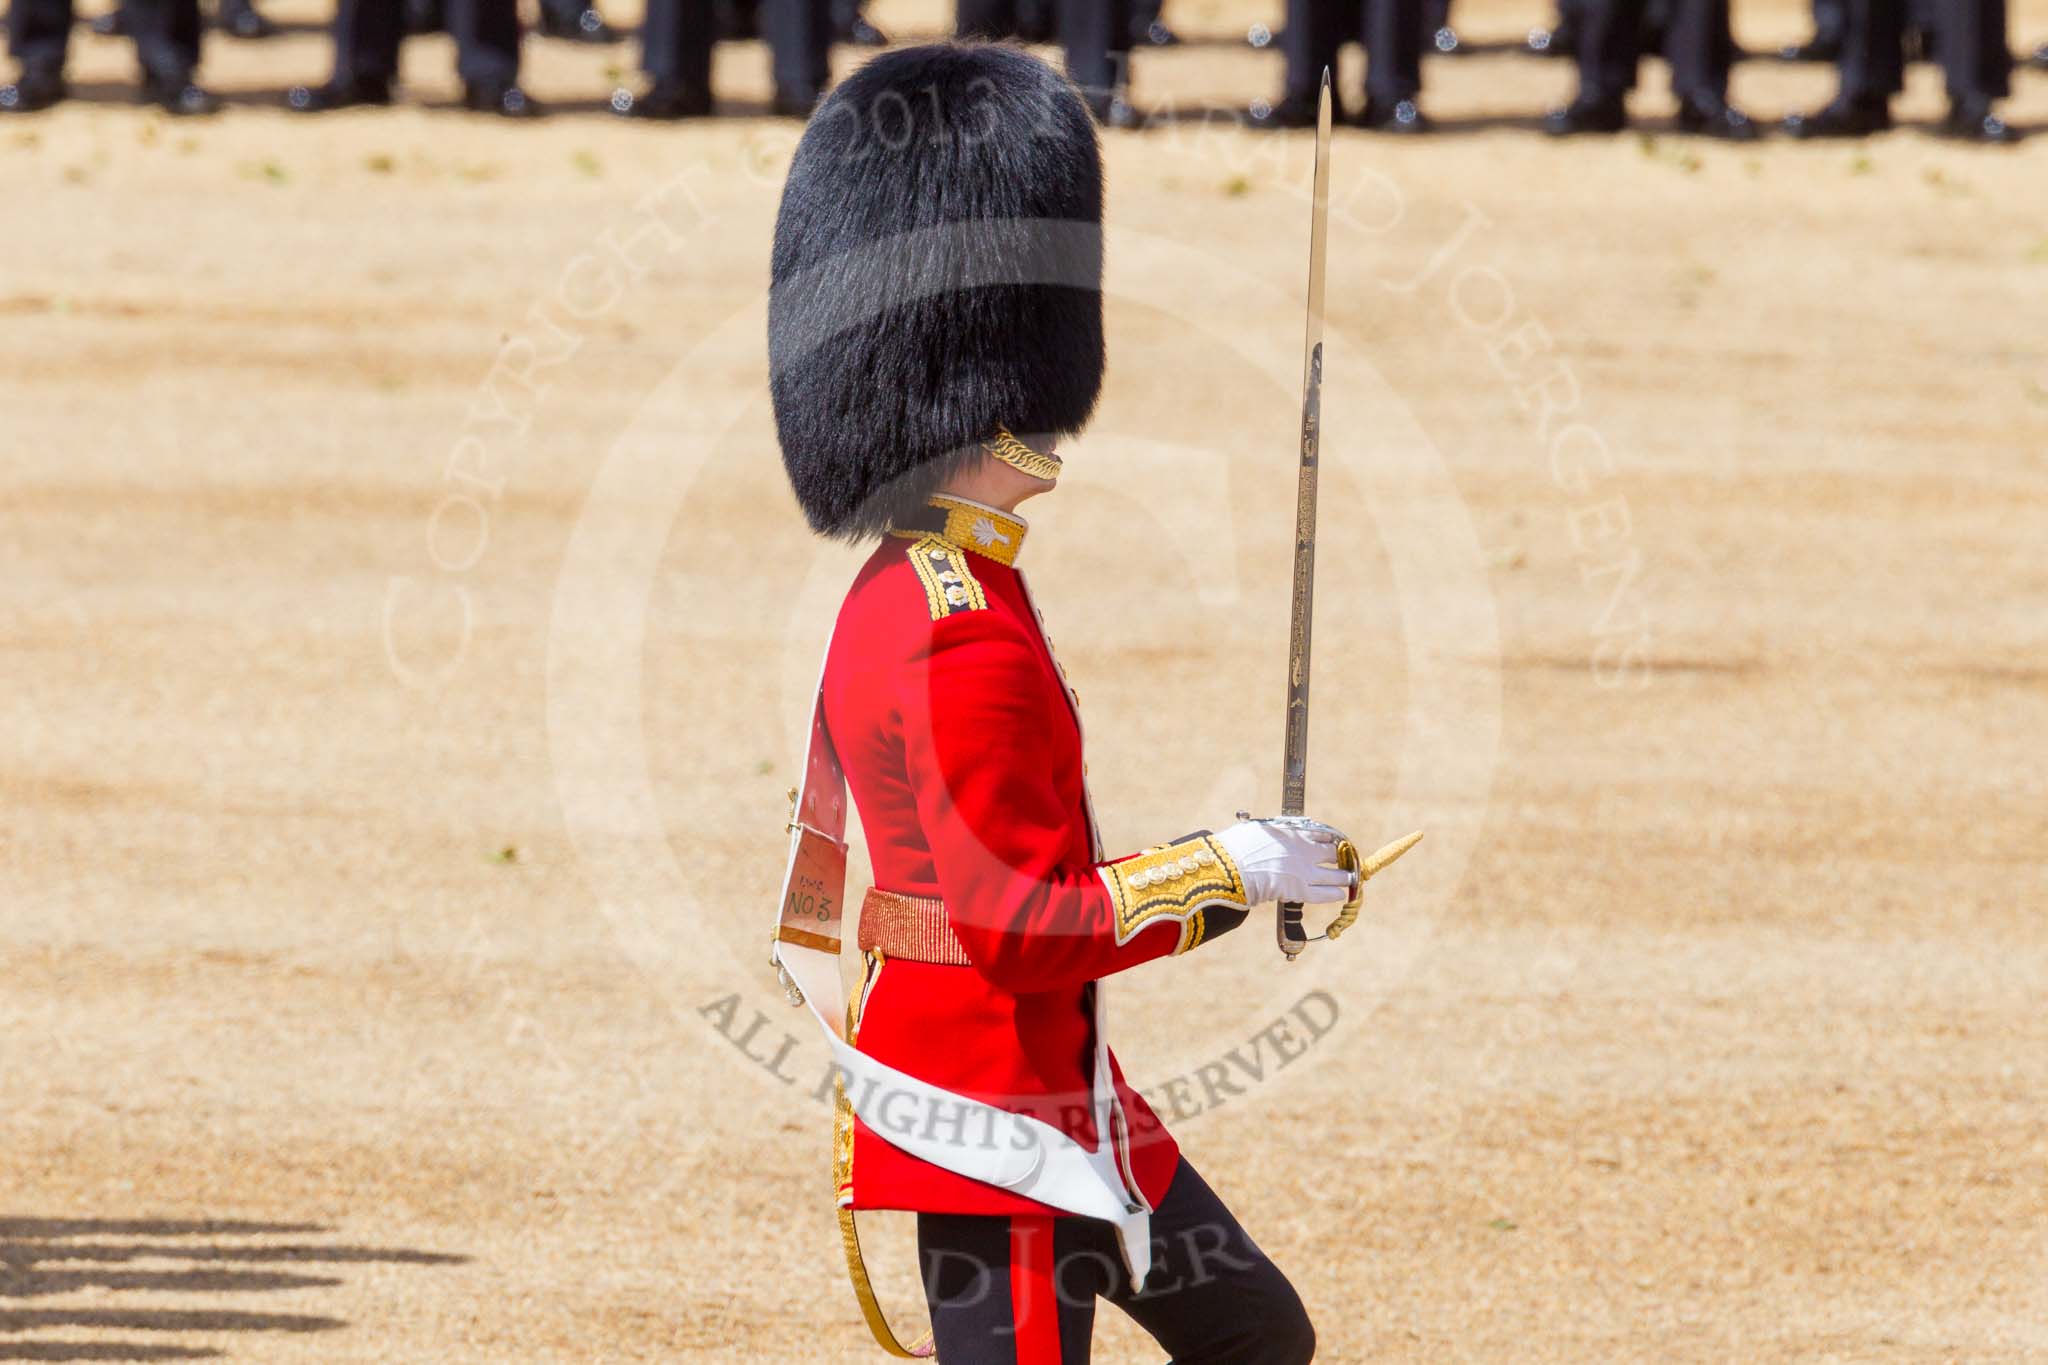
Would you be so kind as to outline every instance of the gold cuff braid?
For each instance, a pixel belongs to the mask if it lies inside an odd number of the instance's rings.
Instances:
[[[983,445],[983,449],[993,457],[1031,477],[1050,482],[1058,478],[1063,466],[1061,459],[1056,455],[1036,451],[1015,436],[1006,427],[998,427],[995,436]]]
[[[1183,936],[1175,952],[1185,952],[1206,937],[1205,909],[1216,904],[1247,910],[1251,907],[1239,870],[1219,843],[1208,834],[1197,834],[1102,867],[1100,871],[1110,893],[1120,945],[1153,920],[1163,918],[1180,922]]]

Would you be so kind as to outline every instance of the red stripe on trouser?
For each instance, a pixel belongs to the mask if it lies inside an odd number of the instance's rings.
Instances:
[[[1010,1219],[1010,1283],[1017,1365],[1059,1365],[1061,1358],[1058,1305],[1054,1282],[1054,1219],[1048,1216],[1021,1216]]]

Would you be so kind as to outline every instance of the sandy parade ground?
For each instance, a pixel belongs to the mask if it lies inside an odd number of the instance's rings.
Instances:
[[[453,112],[447,41],[407,49],[404,107],[305,120],[277,92],[326,74],[325,6],[278,0],[291,31],[266,45],[213,42],[227,114],[171,122],[128,103],[126,44],[81,36],[73,61],[85,99],[41,117],[0,119],[0,1361],[852,1361],[878,1359],[855,1312],[829,1208],[824,1049],[763,962],[792,780],[824,630],[858,555],[804,535],[776,459],[762,337],[768,233],[797,128],[762,116],[766,56],[753,44],[721,49],[728,118],[632,127],[602,111],[633,48],[530,42],[528,84],[558,116],[519,127]],[[1548,8],[1460,0],[1471,56],[1431,60],[1427,102],[1442,136],[1336,138],[1312,806],[1374,842],[1420,827],[1429,838],[1379,883],[1358,930],[1286,968],[1261,917],[1242,935],[1133,975],[1112,992],[1124,1066],[1316,1312],[1324,1360],[2015,1361],[2048,1358],[2048,135],[2014,149],[1959,148],[1911,129],[1859,145],[1717,145],[1671,135],[1661,66],[1637,106],[1644,132],[1559,145],[1532,128],[1570,92],[1569,65],[1506,51]],[[1140,58],[1152,130],[1108,136],[1110,376],[1098,422],[1067,450],[1070,488],[1030,508],[1026,566],[1081,696],[1106,843],[1116,850],[1276,803],[1310,141],[1232,127],[1222,112],[1278,87],[1278,61],[1240,40],[1274,6],[1173,0],[1185,48]],[[1736,96],[1766,118],[1824,102],[1828,69],[1752,62]],[[915,1318],[906,1220],[871,1220],[872,1255],[898,1317]],[[1740,36],[1759,51],[1804,36],[1799,6],[1737,5]],[[2048,74],[2020,72],[2007,112],[2048,134]],[[932,35],[944,16],[927,0],[877,0],[893,33]],[[1097,1358],[1146,1360],[1146,1344],[1105,1312]],[[2048,41],[2048,2],[2019,0],[2013,40]],[[1900,112],[1940,112],[1938,76],[1920,67]]]

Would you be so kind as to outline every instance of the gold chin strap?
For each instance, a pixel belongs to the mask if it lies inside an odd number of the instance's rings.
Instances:
[[[998,427],[996,435],[982,447],[993,457],[1031,477],[1049,482],[1058,479],[1063,466],[1061,459],[1055,454],[1042,453],[1030,447],[1015,436],[1005,427]]]

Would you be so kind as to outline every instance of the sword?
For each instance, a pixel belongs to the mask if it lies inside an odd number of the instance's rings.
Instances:
[[[1328,171],[1332,118],[1331,73],[1325,67],[1320,90],[1312,195],[1303,396],[1300,434],[1281,812],[1283,817],[1302,817],[1305,809],[1315,545],[1316,540],[1328,207]],[[1307,944],[1300,903],[1282,902],[1277,909],[1276,931],[1277,945],[1291,963]]]
[[[1326,67],[1321,82],[1313,178],[1302,415],[1300,433],[1281,819],[1305,817],[1306,780],[1318,486],[1328,208],[1328,180],[1332,117],[1331,73]],[[1353,875],[1352,893],[1323,936],[1335,940],[1356,921],[1365,881],[1413,847],[1422,836],[1417,831],[1362,858],[1349,840],[1339,840],[1335,864]],[[1300,903],[1282,902],[1277,911],[1276,940],[1287,961],[1292,963],[1308,944]]]

